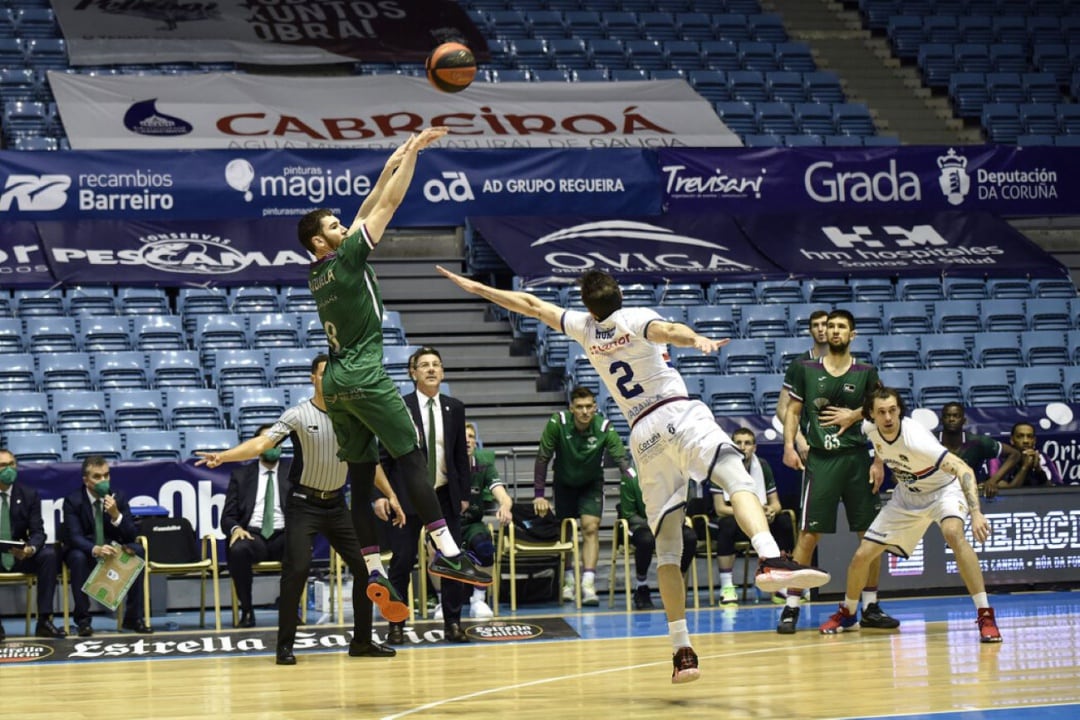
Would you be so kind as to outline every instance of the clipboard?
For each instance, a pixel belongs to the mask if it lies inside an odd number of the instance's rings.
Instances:
[[[82,587],[83,592],[110,610],[115,611],[123,601],[145,564],[144,560],[116,543],[111,545],[122,550],[119,554],[100,559]]]
[[[0,540],[0,552],[8,552],[25,547],[26,543],[20,540]]]

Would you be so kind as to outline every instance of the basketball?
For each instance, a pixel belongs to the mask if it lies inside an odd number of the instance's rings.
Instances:
[[[462,44],[454,42],[447,42],[435,48],[425,61],[425,70],[430,83],[438,90],[449,93],[456,93],[465,89],[472,83],[476,73],[476,63],[474,55],[469,48]]]

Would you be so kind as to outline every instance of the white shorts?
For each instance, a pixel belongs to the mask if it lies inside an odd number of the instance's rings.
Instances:
[[[951,516],[966,522],[969,516],[968,505],[959,482],[952,482],[942,488],[927,493],[914,493],[898,488],[892,494],[892,498],[882,508],[864,535],[865,540],[884,545],[889,552],[907,558],[923,537],[931,522],[940,523]]]
[[[663,517],[673,510],[685,505],[690,480],[699,484],[709,478],[730,495],[739,490],[754,491],[754,482],[742,463],[742,452],[732,444],[731,438],[718,426],[710,410],[704,403],[694,400],[681,400],[666,404],[649,412],[634,424],[630,437],[631,450],[637,470],[650,527],[655,535]]]

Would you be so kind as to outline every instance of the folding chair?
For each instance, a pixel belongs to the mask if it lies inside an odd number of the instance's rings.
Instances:
[[[502,563],[505,557],[508,563],[511,612],[515,612],[517,607],[517,561],[522,559],[557,555],[559,559],[559,587],[561,587],[565,578],[567,555],[572,556],[573,561],[575,585],[575,608],[581,610],[581,590],[579,556],[579,535],[577,519],[567,518],[561,522],[559,540],[547,542],[531,542],[518,538],[514,522],[500,527],[496,547],[496,556],[493,583],[494,588],[493,601],[498,606],[502,574]],[[524,509],[526,513],[531,512],[531,505]]]
[[[206,592],[206,582],[208,577],[212,582],[215,630],[221,632],[221,618],[217,542],[213,532],[203,536],[200,543],[189,521],[185,517],[173,518],[143,518],[140,524],[141,533],[137,538],[144,550],[146,565],[143,572],[144,594],[144,617],[151,618],[150,597],[150,577],[154,574],[185,576],[197,575],[200,579],[200,626],[205,628]]]

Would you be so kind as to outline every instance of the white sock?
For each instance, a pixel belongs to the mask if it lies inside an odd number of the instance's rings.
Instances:
[[[800,605],[800,595],[789,595],[791,594],[785,596],[786,598],[785,602],[786,606],[791,607],[798,608]]]
[[[721,588],[733,585],[733,572],[729,570],[730,571],[720,571],[719,576],[720,584]]]
[[[648,588],[647,577],[637,577],[637,587],[640,588],[644,587]]]
[[[990,607],[987,594],[985,591],[980,593],[972,594],[972,598],[977,609],[986,609]]]
[[[566,572],[564,579],[564,587],[573,589],[575,585],[574,574],[571,572]]]
[[[756,534],[750,538],[751,543],[756,553],[762,558],[768,559],[780,557],[781,553],[775,538],[769,532],[765,531]]]
[[[434,530],[429,530],[431,539],[436,545],[439,550],[447,557],[455,557],[461,553],[461,550],[451,535],[447,527],[444,525]]]
[[[471,598],[471,602],[482,602],[486,600],[486,589],[481,587],[474,586]]]
[[[692,647],[688,631],[686,619],[680,620],[668,623],[669,637],[672,644],[673,651],[677,651],[681,647]]]
[[[364,562],[369,575],[376,572],[385,577],[388,576],[381,559],[381,555],[378,551],[363,555]]]
[[[861,594],[864,609],[867,605],[879,602],[878,601],[877,594],[877,590],[864,589]]]
[[[595,583],[595,571],[587,570],[582,573],[582,582],[583,586],[593,586]]]

